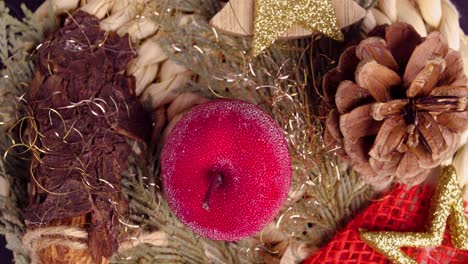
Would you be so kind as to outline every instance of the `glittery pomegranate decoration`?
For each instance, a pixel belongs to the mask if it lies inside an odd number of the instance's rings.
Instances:
[[[169,135],[162,153],[161,165],[162,169],[162,178],[165,194],[170,207],[181,221],[194,232],[214,240],[234,241],[254,235],[270,222],[278,213],[287,197],[291,182],[291,163],[287,143],[281,130],[270,116],[253,104],[237,100],[215,100],[195,107],[179,120]]]

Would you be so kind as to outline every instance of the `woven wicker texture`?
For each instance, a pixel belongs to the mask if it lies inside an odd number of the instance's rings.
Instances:
[[[376,252],[359,239],[359,229],[366,229],[370,231],[378,231],[421,232],[425,231],[430,202],[434,189],[427,186],[416,186],[410,189],[403,185],[399,185],[380,200],[375,202],[353,220],[348,225],[344,230],[338,233],[330,243],[304,262],[304,264],[319,264],[343,263],[347,264],[356,263],[364,264],[369,263],[391,263],[388,259]],[[442,245],[436,248],[426,248],[422,249],[414,248],[402,248],[404,252],[422,264],[449,263],[468,263],[468,251],[463,251],[453,248],[450,239],[448,231],[446,231]]]

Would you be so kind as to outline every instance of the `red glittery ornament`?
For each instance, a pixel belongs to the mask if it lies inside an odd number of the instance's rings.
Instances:
[[[179,121],[171,132],[162,153],[161,165],[164,190],[170,207],[182,222],[194,232],[214,240],[233,241],[248,237],[259,231],[277,215],[287,197],[291,182],[291,163],[287,144],[282,131],[271,117],[255,105],[240,100],[215,100],[195,107]]]

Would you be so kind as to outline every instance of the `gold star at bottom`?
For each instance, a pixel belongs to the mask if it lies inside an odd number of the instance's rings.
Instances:
[[[455,170],[453,166],[443,168],[436,191],[432,200],[427,228],[427,232],[409,232],[405,233],[385,231],[379,232],[373,232],[361,231],[360,238],[376,251],[382,254],[395,263],[402,264],[417,264],[417,262],[402,252],[400,247],[415,247],[419,248],[430,247],[436,247],[441,245],[445,231],[447,222],[450,227],[450,234],[453,246],[462,250],[468,250],[468,222],[464,215],[464,211],[462,195],[458,182]]]

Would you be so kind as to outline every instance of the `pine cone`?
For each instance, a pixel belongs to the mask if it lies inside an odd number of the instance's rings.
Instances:
[[[363,40],[359,45],[350,47],[344,51],[340,58],[338,66],[324,77],[323,87],[327,103],[332,109],[327,116],[325,138],[326,142],[335,148],[339,147],[337,152],[350,161],[354,169],[362,175],[365,181],[377,185],[388,183],[395,177],[405,184],[414,185],[423,181],[431,168],[438,166],[442,161],[452,156],[456,150],[461,133],[468,128],[467,100],[468,96],[467,79],[463,72],[463,62],[459,52],[449,49],[446,41],[439,32],[433,32],[424,39],[409,25],[404,23],[396,23],[389,27],[376,29],[371,37]]]

